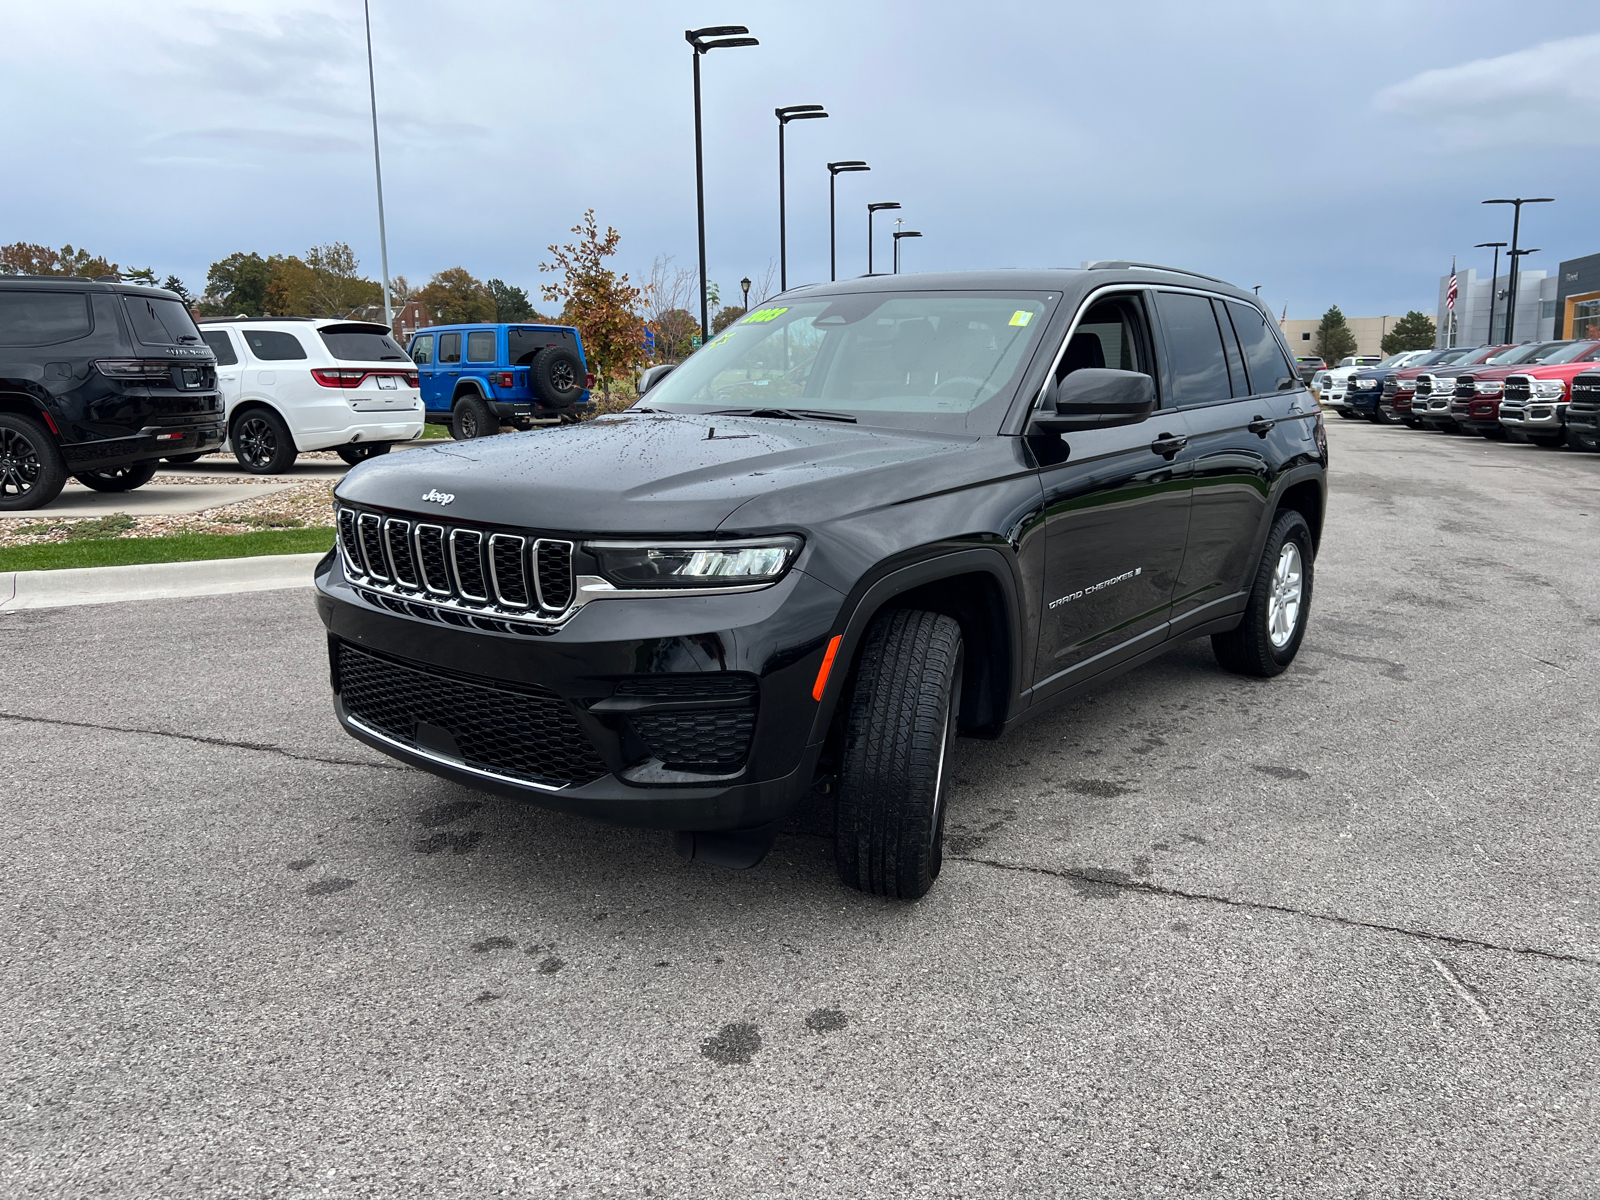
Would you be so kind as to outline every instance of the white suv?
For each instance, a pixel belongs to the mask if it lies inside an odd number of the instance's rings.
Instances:
[[[333,449],[349,464],[386,452],[392,442],[418,438],[424,427],[425,417],[416,367],[383,324],[314,318],[232,318],[199,322],[203,339],[216,355],[218,382],[227,410],[227,444],[246,472],[268,474],[288,471],[301,451]]]

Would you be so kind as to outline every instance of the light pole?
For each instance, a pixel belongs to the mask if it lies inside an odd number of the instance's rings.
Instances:
[[[712,49],[760,45],[756,38],[743,36],[749,32],[745,26],[718,26],[685,31],[685,38],[693,49],[693,76],[700,295],[700,333],[703,342],[707,336],[709,327],[703,172],[703,150],[700,73],[700,57]]]
[[[835,185],[837,174],[848,172],[870,171],[870,167],[863,160],[843,160],[828,163],[827,167],[830,173],[830,280],[836,280],[836,230],[835,207]]]
[[[1521,254],[1517,248],[1520,222],[1520,208],[1525,203],[1536,203],[1553,202],[1553,198],[1517,198],[1513,199],[1492,199],[1483,201],[1484,204],[1511,204],[1514,208],[1513,234],[1509,253],[1510,263],[1508,270],[1508,299],[1505,328],[1505,341],[1509,343],[1513,341],[1514,319],[1514,311],[1517,300],[1517,287],[1519,280],[1519,265],[1517,261]]]
[[[1516,288],[1520,280],[1520,258],[1527,255],[1540,252],[1540,248],[1526,249],[1513,249],[1508,252],[1509,265],[1508,270],[1508,279],[1510,283],[1510,294],[1507,301],[1507,342],[1511,340],[1512,321],[1514,306],[1516,302]]]
[[[894,251],[893,260],[893,273],[898,274],[900,270],[900,242],[902,238],[919,238],[923,236],[920,232],[897,229],[893,234],[894,241],[893,246]]]
[[[1500,249],[1506,247],[1507,243],[1501,242],[1476,244],[1475,248],[1494,248],[1495,252],[1492,272],[1487,342],[1493,343],[1494,311],[1498,281],[1498,261]]]
[[[874,273],[873,268],[873,217],[877,211],[901,209],[901,204],[897,202],[879,202],[867,204],[868,215],[869,251],[868,275],[870,276]]]
[[[748,277],[744,277],[740,282],[743,293],[743,306],[746,313],[749,311],[749,293],[751,285],[751,281]]]
[[[793,120],[824,119],[829,116],[820,105],[792,105],[775,108],[774,112],[779,122],[779,159],[780,227],[780,291],[787,291],[786,272],[786,201],[784,136],[787,123]]]
[[[364,11],[369,69],[369,96],[371,103],[378,210],[385,324],[393,331],[389,277],[387,264],[386,236],[375,94],[375,83],[370,26],[370,11],[368,1],[364,0]]]

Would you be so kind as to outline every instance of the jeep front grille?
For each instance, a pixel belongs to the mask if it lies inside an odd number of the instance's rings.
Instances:
[[[489,531],[464,525],[418,521],[340,505],[337,512],[338,543],[347,577],[366,597],[391,610],[463,626],[524,633],[545,633],[570,615],[576,590],[573,577],[573,541]]]

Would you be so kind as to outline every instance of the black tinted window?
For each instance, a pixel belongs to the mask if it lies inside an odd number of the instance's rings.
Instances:
[[[55,344],[85,336],[91,331],[88,302],[84,292],[0,291],[0,344],[18,346]]]
[[[238,359],[228,334],[222,330],[209,330],[201,333],[206,344],[214,353],[219,366],[233,365],[237,364]]]
[[[1281,346],[1263,313],[1251,305],[1230,301],[1226,305],[1242,347],[1249,376],[1251,393],[1258,394],[1273,392],[1294,385],[1297,376],[1285,359]]]
[[[433,361],[433,335],[424,335],[415,338],[411,345],[411,356],[413,361],[418,364],[427,364]]]
[[[567,330],[509,329],[507,333],[508,343],[508,362],[512,365],[529,365],[538,351],[551,347],[563,347],[576,353],[577,349],[574,336]]]
[[[439,363],[459,363],[461,359],[460,351],[461,335],[457,333],[448,333],[440,335],[439,352]]]
[[[329,326],[319,330],[321,338],[334,358],[341,361],[378,362],[383,361],[404,361],[406,356],[403,350],[388,334],[364,328]]]
[[[187,308],[180,302],[160,297],[123,294],[123,301],[138,340],[145,345],[198,345],[202,340]]]
[[[303,360],[307,357],[304,347],[295,335],[285,332],[248,329],[242,332],[253,356],[263,361],[280,361]]]
[[[1244,397],[1251,393],[1244,371],[1243,360],[1237,337],[1228,316],[1224,301],[1212,300],[1213,307],[1223,341],[1232,387],[1232,392],[1235,397]]]
[[[1171,368],[1175,404],[1185,406],[1210,403],[1231,398],[1228,370],[1218,325],[1209,299],[1197,295],[1163,292],[1158,294],[1157,305]]]
[[[495,362],[495,334],[492,330],[470,331],[467,337],[467,361],[472,362]]]

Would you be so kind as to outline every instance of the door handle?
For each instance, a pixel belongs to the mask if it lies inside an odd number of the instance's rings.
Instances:
[[[1246,427],[1248,431],[1256,434],[1264,439],[1275,426],[1276,420],[1267,419],[1257,415]]]
[[[1150,449],[1157,454],[1161,454],[1170,458],[1180,452],[1188,445],[1189,439],[1186,435],[1172,435],[1163,433],[1151,444]]]

